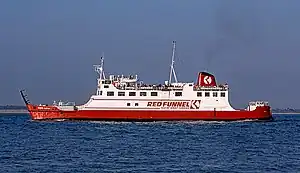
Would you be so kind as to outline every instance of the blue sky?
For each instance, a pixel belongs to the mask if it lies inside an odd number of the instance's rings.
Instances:
[[[300,11],[300,1],[267,0],[263,1],[254,0],[250,1],[228,0],[229,1],[193,0],[186,1],[178,0],[125,0],[91,0],[87,1],[77,0],[47,0],[43,1],[35,0],[1,0],[0,5],[0,73],[1,77],[0,94],[0,104],[23,104],[18,92],[19,88],[26,88],[32,103],[50,103],[54,100],[66,100],[84,103],[96,89],[96,75],[92,65],[98,63],[101,53],[105,52],[105,69],[106,73],[138,74],[143,81],[149,83],[163,82],[168,79],[172,44],[172,40],[177,40],[177,54],[175,66],[179,81],[185,82],[196,81],[198,71],[207,70],[216,75],[217,82],[228,83],[231,89],[230,94],[230,99],[233,106],[238,108],[243,107],[251,100],[268,100],[273,107],[300,107],[298,99],[300,94],[297,88],[300,84],[299,73],[300,55],[300,23],[299,19]]]

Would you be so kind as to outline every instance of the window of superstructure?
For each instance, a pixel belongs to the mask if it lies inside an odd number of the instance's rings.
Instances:
[[[102,84],[106,83],[104,82],[106,81],[102,81]]]
[[[213,92],[213,97],[217,97],[217,92]]]
[[[202,97],[202,92],[197,92],[197,97]]]
[[[157,92],[151,92],[151,96],[157,96],[158,95]]]
[[[127,103],[127,106],[130,106],[130,103]]]
[[[104,88],[109,88],[109,86],[108,85],[104,85]]]
[[[107,91],[107,96],[114,96],[114,92],[113,91],[109,91],[108,93]]]
[[[136,96],[136,92],[129,92],[129,96]]]
[[[135,106],[138,106],[138,103],[135,103]]]
[[[182,96],[182,92],[175,92],[175,96]]]
[[[111,84],[111,81],[109,80],[105,80],[105,84]]]
[[[118,92],[118,96],[125,96],[125,92]]]
[[[221,92],[221,97],[225,97],[225,92]]]
[[[209,97],[210,95],[210,93],[209,92],[205,92],[205,97]]]
[[[146,96],[147,95],[146,92],[140,92],[140,96]]]

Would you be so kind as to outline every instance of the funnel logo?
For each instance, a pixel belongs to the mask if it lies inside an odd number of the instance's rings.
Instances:
[[[201,100],[191,100],[191,104],[190,109],[199,109],[200,108],[200,104]]]
[[[203,79],[205,84],[211,84],[212,80],[213,79],[209,76],[205,76],[204,79]]]

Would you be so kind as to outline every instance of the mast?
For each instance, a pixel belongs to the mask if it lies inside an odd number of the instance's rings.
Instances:
[[[174,61],[175,55],[176,45],[176,41],[174,41],[172,42],[173,46],[172,51],[172,56],[170,70],[169,80],[169,84],[171,84],[172,77],[172,73],[173,74],[175,81],[177,84],[177,79],[174,67]]]
[[[102,53],[102,56],[100,58],[100,65],[98,64],[99,65],[94,65],[95,69],[95,70],[99,75],[99,80],[105,79],[104,68],[104,53]]]

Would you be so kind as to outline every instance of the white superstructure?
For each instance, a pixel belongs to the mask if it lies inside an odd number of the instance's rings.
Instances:
[[[132,75],[126,76],[122,74],[120,75],[109,75],[107,79],[104,74],[104,56],[103,54],[100,60],[100,65],[95,65],[95,69],[99,76],[97,82],[97,87],[96,94],[92,96],[86,104],[74,107],[79,110],[160,110],[168,110],[175,111],[173,110],[206,111],[237,111],[229,104],[229,89],[227,84],[221,85],[217,85],[215,77],[211,74],[206,72],[199,72],[197,83],[181,83],[177,81],[177,79],[174,67],[174,62],[176,43],[177,42],[173,41],[173,49],[169,80],[164,82],[166,83],[157,85],[153,84],[145,84],[140,81],[139,80],[137,75]],[[255,110],[256,106],[268,105],[268,102],[250,102],[246,110]],[[70,108],[62,105],[58,107],[66,109]],[[172,75],[174,78],[175,82],[172,82]]]
[[[174,67],[174,63],[176,43],[174,40],[173,45],[172,58],[170,70],[169,81],[167,81],[163,84],[155,85],[144,84],[138,80],[138,75],[132,75],[127,76],[121,75],[110,75],[106,79],[104,75],[103,58],[102,56],[100,65],[96,65],[96,70],[99,75],[96,95],[91,96],[90,100],[85,104],[79,107],[81,109],[142,109],[165,109],[172,110],[176,109],[185,110],[223,110],[232,111],[234,110],[229,103],[228,98],[228,85],[215,85],[215,80],[214,76],[204,72],[198,74],[201,75],[206,74],[203,78],[204,83],[210,86],[201,86],[198,78],[198,84],[190,83],[178,83]],[[174,77],[175,83],[172,83],[172,76]]]

